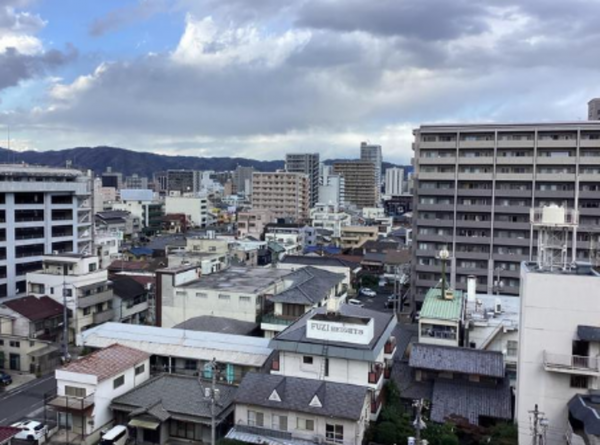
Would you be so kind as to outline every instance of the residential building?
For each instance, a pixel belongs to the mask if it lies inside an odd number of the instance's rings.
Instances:
[[[305,247],[316,244],[316,232],[314,228],[302,223],[270,223],[265,226],[264,233],[264,238],[267,242],[272,241],[276,242],[285,248],[285,254],[295,254],[302,253]]]
[[[122,234],[106,232],[102,231],[103,232],[97,232],[94,237],[94,242],[95,254],[99,259],[99,266],[101,269],[105,269],[111,264],[113,260],[120,257],[120,244],[123,239]]]
[[[360,248],[368,241],[373,241],[378,239],[379,229],[377,226],[344,226],[341,229],[340,248],[345,249]]]
[[[55,369],[60,363],[60,351],[56,344],[62,339],[63,305],[46,296],[38,298],[32,296],[28,296],[7,301],[0,305],[0,368],[39,374],[44,374]]]
[[[239,335],[244,336],[255,336],[259,331],[259,326],[257,323],[249,322],[245,322],[224,317],[206,316],[200,316],[191,318],[173,327],[173,329],[177,329],[189,331],[204,332]]]
[[[457,347],[464,346],[464,341],[463,330],[465,326],[466,316],[466,299],[461,291],[455,291],[448,289],[442,295],[442,289],[437,287],[430,289],[425,298],[418,321],[419,329],[418,336],[419,344],[425,344],[451,346]]]
[[[253,174],[255,171],[254,167],[237,166],[233,174],[233,194],[235,194],[247,196],[252,195]]]
[[[111,278],[113,290],[113,303],[114,315],[113,320],[123,323],[140,324],[147,324],[149,317],[149,304],[148,300],[149,288],[130,276],[123,275],[121,276],[115,276]]]
[[[109,322],[83,332],[79,338],[79,345],[90,348],[105,348],[116,343],[144,351],[151,356],[152,370],[159,373],[165,372],[195,376],[209,381],[212,377],[210,363],[214,358],[219,365],[219,381],[228,383],[239,384],[247,372],[261,372],[267,365],[273,350],[269,348],[269,339],[214,332],[210,332],[116,323]]]
[[[341,235],[341,231],[342,227],[351,225],[351,215],[338,209],[340,208],[336,205],[318,203],[310,212],[311,225],[316,229],[324,229],[332,231],[332,238],[339,239]]]
[[[333,172],[344,178],[344,201],[345,205],[352,204],[359,208],[368,207],[373,207],[378,204],[379,196],[377,189],[377,183],[376,168],[374,162],[364,161],[338,161],[333,164]]]
[[[193,443],[211,443],[211,424],[213,412],[210,399],[206,395],[211,389],[210,383],[200,381],[194,376],[165,374],[157,376],[134,388],[113,400],[110,406],[116,424],[127,425],[133,429],[133,437],[140,443],[148,443],[164,445],[176,442]],[[215,385],[219,398],[214,408],[214,414],[216,429],[216,439],[220,439],[225,434],[230,423],[234,407],[233,403],[236,387],[219,383]]]
[[[134,174],[126,177],[123,184],[125,189],[148,189],[148,177],[141,177],[136,174]]]
[[[99,258],[94,256],[86,256],[78,254],[63,254],[61,255],[47,255],[42,258],[42,269],[38,271],[27,273],[27,292],[31,295],[38,297],[47,296],[62,304],[66,297],[67,306],[73,314],[69,321],[70,333],[70,338],[74,339],[77,334],[90,327],[114,319],[112,283],[108,279],[108,272],[99,268]]]
[[[208,200],[206,196],[181,195],[177,196],[171,194],[165,197],[165,214],[185,214],[195,227],[206,227],[208,216]]]
[[[389,375],[395,348],[396,341],[392,334],[396,326],[396,319],[394,314],[364,309],[359,307],[342,304],[336,312],[323,306],[305,314],[286,329],[276,335],[270,342],[270,346],[278,352],[272,364],[271,374],[361,386],[369,388],[371,399],[370,406],[372,419],[376,419],[381,409],[383,395],[382,390],[385,378]]]
[[[114,210],[112,211],[105,211],[97,213],[94,216],[96,230],[102,232],[113,233],[123,239],[128,239],[138,234],[142,230],[141,217],[133,215],[131,212],[124,210]]]
[[[361,270],[361,264],[335,257],[320,256],[288,255],[282,260],[278,262],[276,266],[278,269],[295,271],[308,266],[328,271],[337,274],[342,274],[345,276],[344,283],[351,289],[355,288],[358,281],[358,275]]]
[[[286,153],[285,170],[288,172],[306,174],[309,179],[309,207],[313,207],[318,202],[319,186],[319,153]]]
[[[102,187],[108,187],[113,188],[116,190],[120,190],[123,185],[123,177],[122,173],[118,172],[114,172],[109,165],[104,173],[101,174]]]
[[[168,176],[166,171],[158,172],[154,173],[153,178],[154,192],[158,193],[162,195],[166,194],[168,190]]]
[[[167,170],[166,174],[167,188],[167,193],[170,194],[174,192],[181,194],[188,193],[197,193],[201,191],[201,173],[203,172],[192,170],[185,170]]]
[[[381,145],[377,145],[369,144],[366,142],[361,142],[360,149],[360,160],[373,163],[375,167],[376,198],[378,202],[380,194],[382,182],[382,149]]]
[[[150,376],[149,354],[120,344],[112,344],[103,349],[74,361],[61,368],[56,370],[55,375],[57,387],[56,397],[50,401],[49,405],[59,412],[59,425],[68,425],[69,431],[58,431],[70,436],[71,443],[94,443],[100,439],[100,432],[112,424],[113,416],[110,407],[112,400],[126,393],[148,380]]]
[[[477,276],[477,292],[489,294],[499,291],[507,295],[520,295],[520,262],[534,259],[533,247],[537,234],[530,224],[530,209],[552,203],[579,211],[580,223],[576,236],[569,243],[569,256],[575,260],[585,260],[589,258],[593,230],[600,222],[600,156],[600,123],[584,121],[573,123],[506,124],[485,124],[442,126],[422,126],[414,131],[414,172],[415,186],[413,220],[414,229],[412,287],[419,302],[440,275],[429,269],[440,266],[436,255],[444,246],[452,253],[449,274],[452,288],[466,290],[468,275]],[[573,242],[577,248],[573,255]]]
[[[345,181],[342,175],[333,173],[333,167],[328,165],[322,165],[322,172],[319,185],[318,198],[319,203],[344,207],[345,203]]]
[[[276,375],[268,375],[251,373],[246,375],[235,396],[235,413],[234,426],[227,435],[226,438],[253,443],[331,443],[347,445],[359,445],[363,443],[364,434],[369,423],[371,408],[370,394],[366,387],[332,382]]]
[[[161,269],[157,271],[157,325],[165,327],[171,327],[193,317],[208,315],[227,317],[243,321],[258,322],[265,310],[266,296],[277,293],[283,286],[281,279],[290,272],[274,269],[252,268],[242,268],[234,267],[202,277],[198,266],[183,266],[178,268]]]
[[[310,199],[310,191],[309,176],[300,173],[278,172],[268,172],[262,173],[254,172],[252,179],[252,206],[253,210],[270,210],[276,218],[290,218],[299,221],[305,221],[309,219]]]
[[[43,167],[24,165],[2,164],[0,168],[0,299],[20,295],[26,291],[25,275],[29,272],[40,268],[43,255],[55,252],[70,252],[88,254],[92,254],[91,177],[76,169]]]
[[[404,194],[404,168],[392,167],[394,168],[388,168],[385,173],[385,186],[384,190],[386,196],[396,196]]]
[[[600,296],[600,275],[587,264],[579,264],[572,270],[556,270],[542,269],[532,263],[523,263],[521,271],[521,318],[518,347],[516,420],[521,425],[528,425],[530,413],[536,406],[543,412],[549,426],[545,433],[545,442],[549,445],[564,444],[567,437],[569,444],[597,443],[597,437],[589,442],[583,440],[593,425],[587,422],[594,417],[594,412],[584,407],[593,407],[593,399],[599,387],[600,369],[599,363],[600,347],[600,307],[598,303]],[[531,440],[528,429],[519,429],[519,443]],[[584,419],[581,415],[582,409],[588,413]]]
[[[595,121],[600,120],[600,98],[593,98],[595,99],[591,99],[588,103],[588,120],[593,121]]]
[[[162,203],[154,200],[154,193],[150,190],[121,190],[121,197],[120,202],[113,204],[113,210],[127,211],[140,220],[143,227],[149,230],[159,230],[161,226],[164,213]]]
[[[283,288],[276,294],[266,298],[272,309],[261,318],[261,327],[266,338],[272,338],[304,314],[314,308],[323,306],[330,300],[329,305],[335,309],[346,302],[348,287],[345,283],[345,275],[309,266],[298,269],[283,278]]]
[[[235,265],[255,267],[259,265],[260,253],[267,251],[267,241],[239,240],[231,246],[230,252],[231,260]]]

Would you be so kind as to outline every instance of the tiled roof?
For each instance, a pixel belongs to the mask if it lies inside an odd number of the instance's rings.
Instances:
[[[320,256],[310,256],[288,255],[280,262],[284,264],[293,264],[312,265],[316,267],[321,266],[346,267],[353,269],[360,267],[360,260],[356,262],[349,261],[341,258],[329,256],[322,257]]]
[[[498,351],[487,351],[474,349],[424,344],[413,344],[410,355],[409,365],[414,368],[460,373],[503,378],[505,370],[503,354]]]
[[[400,393],[400,397],[404,399],[408,399],[412,400],[417,399],[421,399],[432,400],[433,382],[429,381],[416,381],[415,376],[415,370],[410,367],[406,362],[395,362],[393,366],[390,380],[395,383]]]
[[[137,296],[145,294],[145,287],[132,277],[125,275],[112,276],[111,280],[113,284],[113,293],[119,297],[123,299],[131,299]]]
[[[453,299],[445,299],[441,298],[441,289],[437,288],[432,288],[427,293],[421,309],[420,316],[421,319],[426,319],[447,320],[456,321],[461,320],[464,310],[464,302],[463,293],[460,291],[453,291],[454,297]]]
[[[97,377],[99,382],[120,374],[126,370],[131,368],[149,358],[150,354],[136,349],[117,344],[114,344],[104,349],[101,349],[89,355],[79,359],[67,365],[60,370],[64,371],[83,374],[94,375]]]
[[[235,399],[236,404],[244,404],[280,410],[304,413],[331,418],[346,419],[356,421],[360,419],[361,415],[368,392],[368,388],[362,386],[283,376],[269,374],[247,373],[238,389]],[[316,394],[322,406],[311,406],[310,404]],[[269,400],[274,390],[282,401]]]
[[[345,278],[345,274],[338,274],[310,266],[299,269],[286,276],[285,281],[292,280],[293,284],[289,288],[270,298],[271,301],[278,303],[300,304],[311,306],[322,301],[327,296],[334,286],[342,282]]]
[[[32,321],[41,320],[58,316],[63,315],[63,305],[47,296],[43,296],[39,298],[34,296],[28,296],[8,301],[3,303],[8,308],[20,314],[24,317]]]
[[[224,317],[209,316],[205,315],[191,318],[174,326],[173,329],[181,329],[195,331],[200,331],[217,333],[241,335],[249,335],[258,329],[258,325],[255,323],[242,321]]]
[[[577,334],[580,340],[595,342],[600,342],[600,327],[583,325],[579,325],[577,330]]]
[[[16,428],[7,426],[0,426],[0,445],[7,443],[22,430],[18,429],[20,428]]]

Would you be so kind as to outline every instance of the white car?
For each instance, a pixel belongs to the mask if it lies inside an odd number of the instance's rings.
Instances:
[[[361,301],[354,299],[349,299],[347,303],[348,303],[348,305],[360,307],[364,307],[364,305]]]
[[[17,428],[21,430],[15,437],[17,439],[21,439],[33,441],[34,440],[38,440],[44,436],[47,431],[47,427],[41,423],[36,421],[30,420],[19,422],[12,425],[12,427]]]
[[[378,294],[375,291],[369,288],[363,288],[360,290],[360,294],[369,297],[374,297]]]

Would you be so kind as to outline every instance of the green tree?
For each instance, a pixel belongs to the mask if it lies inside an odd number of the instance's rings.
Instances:
[[[361,276],[361,283],[362,287],[376,288],[379,284],[379,279],[377,276],[370,274],[366,274]]]

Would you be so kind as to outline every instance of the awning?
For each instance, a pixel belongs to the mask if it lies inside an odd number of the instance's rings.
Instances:
[[[132,427],[139,427],[145,429],[156,430],[160,425],[160,423],[158,422],[146,420],[137,419],[133,419],[129,421],[128,425]]]

